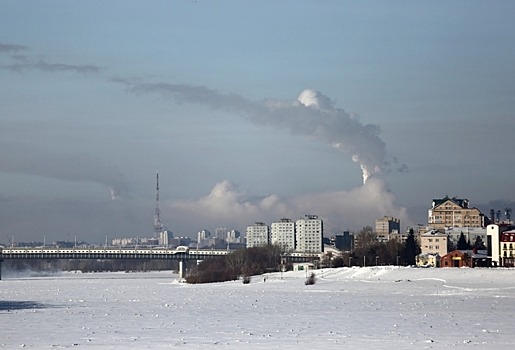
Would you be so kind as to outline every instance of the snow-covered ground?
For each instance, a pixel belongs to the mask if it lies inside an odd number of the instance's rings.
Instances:
[[[200,285],[190,285],[177,282],[177,276],[170,272],[142,273],[97,273],[93,274],[65,273],[42,276],[4,276],[0,284],[0,349],[26,348],[41,349],[76,348],[101,349],[165,349],[169,348],[230,349],[428,349],[458,348],[491,349],[512,349],[515,345],[515,269],[424,269],[389,267],[355,268],[316,270],[316,285],[305,285],[306,272],[292,272],[272,274],[254,277],[249,285],[239,281]]]

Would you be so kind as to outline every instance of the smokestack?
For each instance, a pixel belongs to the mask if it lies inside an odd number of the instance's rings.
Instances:
[[[490,215],[491,223],[494,224],[495,222],[495,210],[493,209],[490,210]]]

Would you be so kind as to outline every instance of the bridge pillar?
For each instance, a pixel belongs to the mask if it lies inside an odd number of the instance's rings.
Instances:
[[[2,264],[3,260],[1,258],[0,260],[0,280],[2,279],[1,276],[2,278],[1,272],[2,274]]]
[[[185,280],[186,276],[186,260],[184,259],[180,259],[179,262],[179,278],[181,281]]]

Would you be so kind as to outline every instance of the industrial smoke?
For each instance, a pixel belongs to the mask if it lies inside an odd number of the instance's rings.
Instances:
[[[381,130],[378,125],[361,123],[357,116],[342,109],[336,108],[330,98],[315,90],[309,89],[302,91],[296,100],[285,101],[276,99],[270,99],[260,102],[251,101],[237,94],[224,94],[216,90],[201,86],[196,86],[161,83],[147,83],[116,78],[115,82],[124,84],[130,92],[138,94],[160,94],[181,103],[185,102],[207,106],[213,109],[224,110],[244,115],[250,119],[254,124],[262,126],[270,126],[285,129],[294,134],[301,135],[319,140],[350,156],[352,160],[360,166],[364,184],[373,175],[381,171],[385,164],[386,150],[385,144],[379,136]]]

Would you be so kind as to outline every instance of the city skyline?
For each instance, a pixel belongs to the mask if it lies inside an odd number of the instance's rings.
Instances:
[[[158,1],[149,6],[130,1],[123,4],[97,2],[52,3],[33,12],[36,2],[8,2],[0,5],[0,166],[0,242],[8,242],[13,235],[21,241],[48,239],[103,242],[106,236],[153,235],[155,204],[155,170],[159,167],[161,223],[176,235],[193,237],[201,229],[232,228],[244,232],[246,226],[257,221],[272,222],[282,217],[299,218],[306,214],[320,215],[328,232],[355,231],[386,215],[399,218],[402,226],[425,224],[432,199],[446,196],[467,198],[487,216],[490,208],[498,210],[514,206],[513,157],[507,142],[514,133],[515,55],[515,25],[510,17],[515,5],[508,2],[457,1],[450,4],[418,2],[399,4],[368,2],[286,2],[244,3],[225,1],[214,3],[200,1],[175,3]]]

